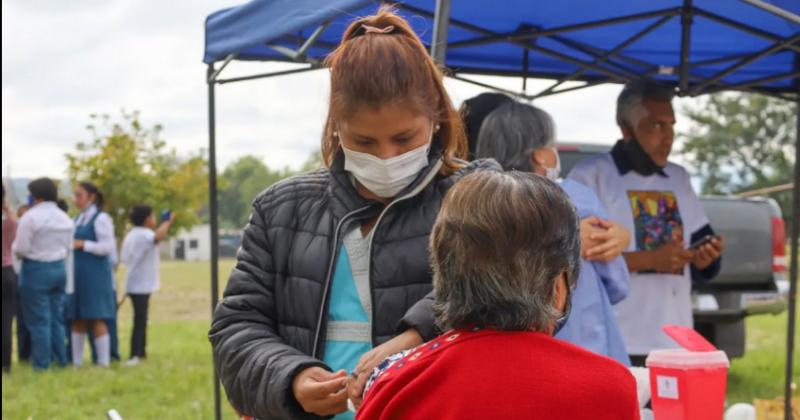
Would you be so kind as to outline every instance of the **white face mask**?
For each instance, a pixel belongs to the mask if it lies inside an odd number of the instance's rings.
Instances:
[[[381,159],[371,154],[359,152],[342,147],[345,157],[344,169],[352,174],[354,178],[366,188],[381,198],[392,198],[413,182],[419,172],[428,165],[428,156],[431,140],[424,145],[403,154],[387,159]]]
[[[559,154],[556,149],[551,149],[555,155],[556,161],[556,166],[553,168],[548,167],[544,167],[546,172],[545,177],[555,182],[560,178],[561,164]]]

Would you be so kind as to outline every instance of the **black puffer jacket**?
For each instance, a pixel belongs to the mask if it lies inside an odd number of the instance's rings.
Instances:
[[[410,327],[416,328],[426,341],[436,336],[432,308],[432,280],[429,266],[428,237],[445,193],[461,176],[478,169],[501,170],[494,161],[475,161],[448,178],[438,174],[441,164],[440,152],[432,151],[428,168],[384,210],[380,203],[366,200],[357,193],[343,167],[343,157],[341,153],[330,169],[293,177],[270,188],[256,198],[250,221],[245,230],[241,249],[222,300],[216,309],[210,333],[217,370],[231,403],[244,413],[262,419],[284,419],[315,418],[302,410],[292,393],[292,380],[302,370],[313,366],[328,367],[322,362],[326,330],[327,302],[335,259],[341,243],[343,222],[374,218],[383,212],[374,228],[370,269],[370,286],[373,305],[372,342],[377,346]]]

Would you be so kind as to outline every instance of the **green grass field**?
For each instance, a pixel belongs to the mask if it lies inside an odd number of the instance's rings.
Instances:
[[[206,337],[210,316],[209,277],[208,263],[162,262],[162,289],[152,298],[148,342],[148,361],[136,367],[113,366],[110,370],[88,367],[78,370],[70,368],[36,373],[27,366],[14,364],[11,374],[2,376],[2,418],[11,420],[40,419],[104,419],[107,410],[114,408],[126,419],[213,419],[213,389],[210,345]],[[767,315],[749,318],[747,322],[747,353],[745,358],[734,361],[729,377],[728,403],[750,401],[754,398],[773,398],[782,394],[787,315]],[[132,308],[127,301],[120,309],[119,324],[122,356],[128,355]],[[233,265],[233,261],[223,261],[220,270],[223,283]],[[222,418],[235,419],[233,411],[225,405]],[[795,379],[800,370],[795,364]]]

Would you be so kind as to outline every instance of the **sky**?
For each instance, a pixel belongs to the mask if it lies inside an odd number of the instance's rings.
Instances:
[[[74,150],[78,142],[92,139],[86,128],[91,113],[119,116],[121,110],[139,110],[144,125],[163,124],[162,138],[183,154],[207,148],[207,94],[203,62],[203,25],[205,17],[216,10],[243,3],[239,1],[179,0],[163,1],[81,0],[3,0],[2,9],[2,177],[65,177],[67,164],[64,155]],[[325,69],[307,73],[220,86],[217,91],[217,114],[218,164],[221,169],[242,155],[253,154],[273,168],[298,168],[317,149],[327,106],[328,75]],[[619,135],[614,122],[614,101],[622,86],[604,85],[536,100],[535,104],[554,116],[559,140],[612,144]],[[225,77],[282,69],[292,65],[277,63],[234,63],[225,70]],[[456,105],[486,89],[448,78],[447,87]],[[513,78],[483,77],[474,79],[519,91],[522,80]],[[550,85],[548,81],[528,81],[529,93]],[[697,100],[676,99],[676,110]],[[687,129],[686,121],[679,118],[678,131]]]

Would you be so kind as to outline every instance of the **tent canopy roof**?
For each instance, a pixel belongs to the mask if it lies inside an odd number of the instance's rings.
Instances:
[[[452,2],[445,63],[455,74],[488,74],[548,78],[561,81],[580,80],[592,84],[627,81],[644,75],[679,85],[679,94],[693,95],[724,90],[747,90],[778,94],[796,94],[800,70],[800,24],[768,12],[743,1],[695,0],[691,2],[676,0],[649,0],[645,1],[609,0],[599,3],[595,0],[574,0],[539,2],[524,0],[504,0],[502,6],[475,0]],[[243,5],[216,12],[207,18],[204,62],[212,63],[226,59],[299,62],[318,65],[338,43],[344,30],[356,17],[374,13],[381,3],[373,0],[254,0]],[[431,0],[408,0],[395,4],[428,46],[432,39],[435,2]],[[800,2],[793,0],[770,0],[771,4],[800,16]],[[310,37],[313,41],[306,50],[301,48]]]

